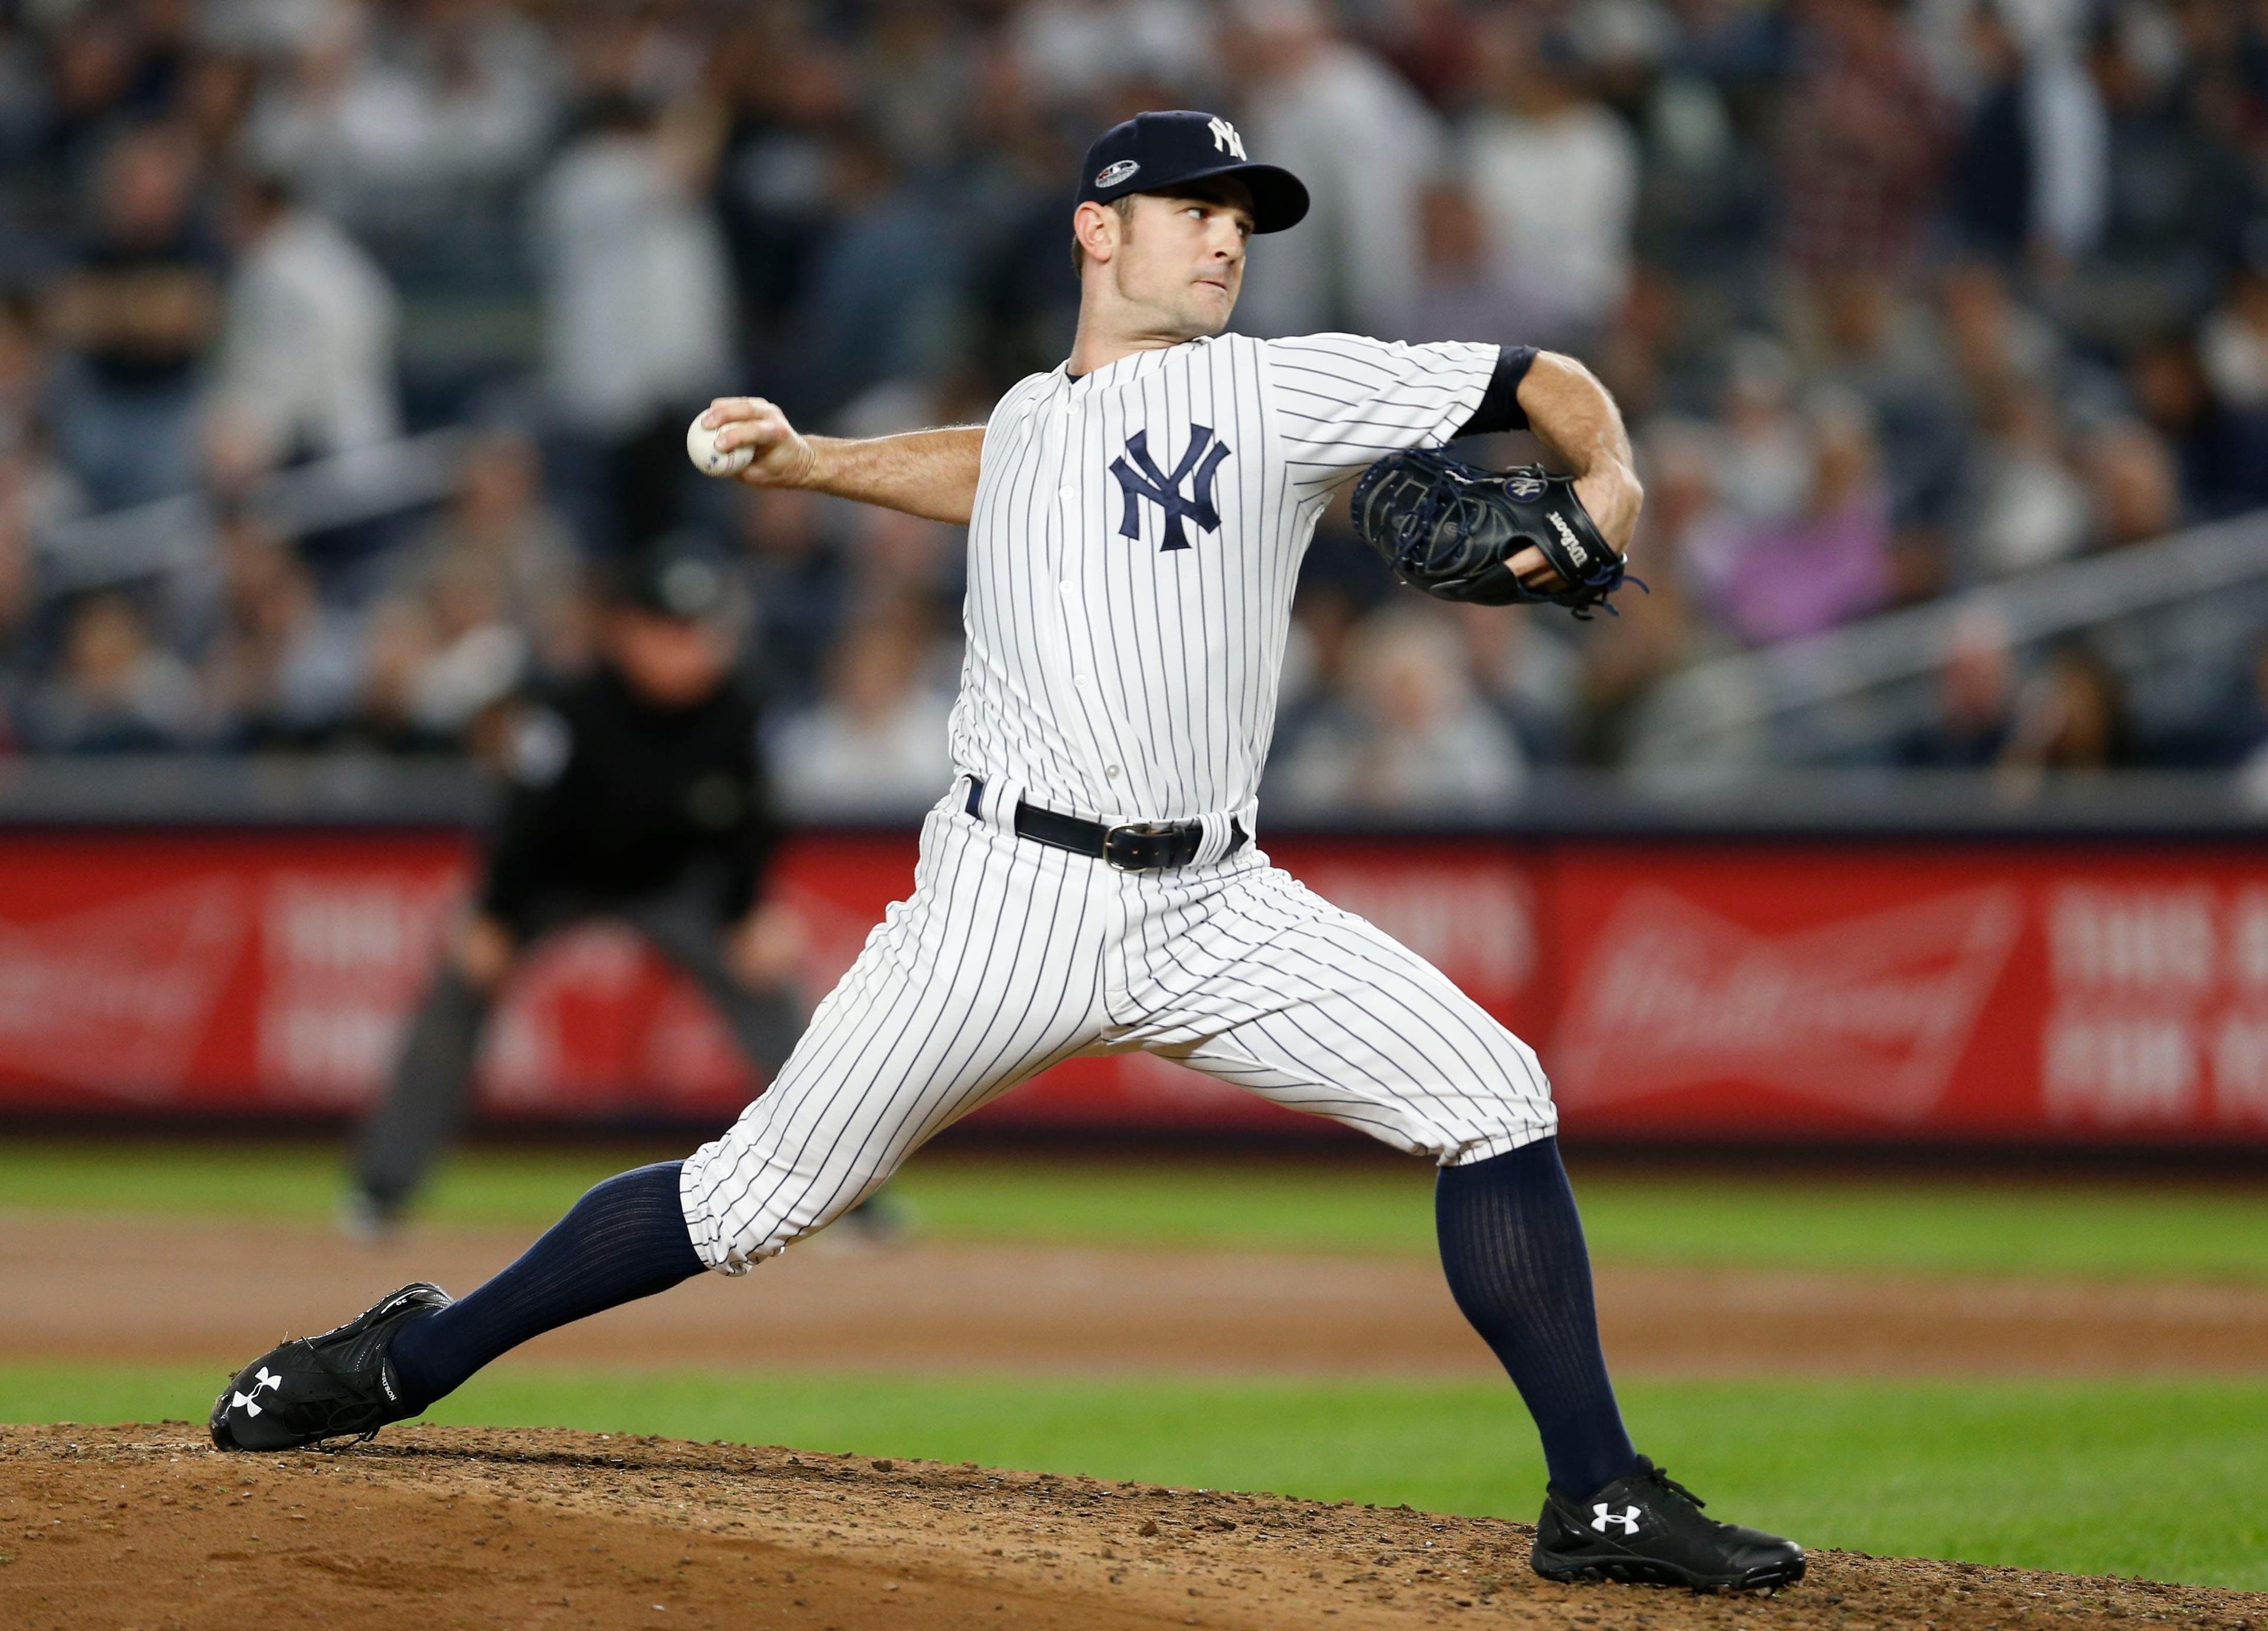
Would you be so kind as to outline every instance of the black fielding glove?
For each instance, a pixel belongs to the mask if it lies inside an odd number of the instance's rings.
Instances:
[[[1436,451],[1417,450],[1383,457],[1366,471],[1352,493],[1352,520],[1358,534],[1383,557],[1399,580],[1439,598],[1486,604],[1550,603],[1566,607],[1580,619],[1607,601],[1625,579],[1625,557],[1609,545],[1574,492],[1574,479],[1528,465],[1497,473],[1463,463]],[[1528,545],[1541,551],[1561,581],[1557,588],[1531,588],[1522,584],[1507,563]]]

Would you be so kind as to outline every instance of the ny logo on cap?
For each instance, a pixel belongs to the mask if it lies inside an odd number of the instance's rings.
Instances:
[[[1215,143],[1217,151],[1227,152],[1241,162],[1248,157],[1240,135],[1230,122],[1215,115],[1209,121],[1209,129]]]
[[[1160,505],[1165,514],[1160,552],[1190,548],[1182,524],[1184,516],[1204,531],[1218,530],[1221,520],[1211,497],[1219,466],[1231,453],[1224,443],[1217,442],[1210,427],[1192,424],[1189,446],[1171,474],[1163,473],[1148,451],[1145,431],[1137,432],[1127,441],[1124,453],[1109,468],[1123,491],[1124,504],[1119,535],[1138,540],[1140,535],[1138,500],[1146,498]],[[1190,497],[1182,497],[1180,491],[1184,480],[1189,480]]]

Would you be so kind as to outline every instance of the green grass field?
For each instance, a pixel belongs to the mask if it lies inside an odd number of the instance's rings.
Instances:
[[[1594,1255],[1617,1262],[1895,1272],[2268,1281],[2268,1193],[2257,1186],[2182,1187],[1856,1177],[1830,1180],[1586,1174],[1578,1163],[1575,1179]],[[1431,1256],[1430,1170],[1420,1162],[1230,1163],[1212,1160],[1060,1162],[945,1155],[916,1158],[892,1186],[924,1232],[937,1238]],[[0,1207],[327,1220],[341,1192],[337,1152],[309,1146],[92,1145],[21,1140],[0,1148]],[[439,1221],[541,1229],[587,1186],[633,1161],[681,1154],[669,1149],[640,1153],[489,1151],[462,1156],[441,1174],[421,1215]]]
[[[2268,1355],[2257,1381],[1645,1382],[1624,1390],[1635,1437],[1725,1512],[1823,1545],[2268,1590]],[[902,1455],[1531,1517],[1541,1478],[1532,1433],[1507,1387],[1412,1383],[1092,1379],[649,1370],[566,1371],[506,1362],[442,1405],[438,1421],[573,1427]],[[1583,1174],[1576,1181],[1597,1255],[1623,1262],[2257,1282],[2268,1278],[2268,1197],[2232,1187],[1688,1177]],[[1407,1254],[1432,1251],[1427,1172],[1418,1164],[1024,1162],[942,1155],[916,1161],[895,1187],[920,1231],[938,1238]],[[338,1195],[335,1153],[301,1147],[95,1146],[19,1141],[0,1149],[0,1207],[326,1220]],[[220,1380],[217,1369],[0,1363],[0,1421],[201,1419]],[[591,1183],[636,1158],[597,1151],[476,1153],[451,1166],[425,1214],[437,1221],[537,1230]]]

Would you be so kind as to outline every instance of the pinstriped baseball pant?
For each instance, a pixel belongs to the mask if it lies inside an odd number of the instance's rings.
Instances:
[[[1484,1159],[1554,1133],[1557,1116],[1535,1053],[1428,963],[1368,923],[1324,901],[1252,850],[1217,863],[1138,875],[1022,838],[949,797],[926,817],[913,895],[891,907],[849,971],[821,1004],[773,1085],[721,1136],[685,1162],[680,1190],[695,1248],[710,1266],[737,1273],[849,1210],[935,1133],[1030,1076],[1074,1055],[1145,1050],[1450,1165]]]

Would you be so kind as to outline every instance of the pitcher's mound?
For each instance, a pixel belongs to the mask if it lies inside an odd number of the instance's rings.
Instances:
[[[420,1631],[458,1626],[895,1627],[1060,1627],[1071,1631],[1195,1625],[1250,1631],[1431,1625],[1637,1627],[2045,1626],[2122,1618],[2232,1627],[2268,1623],[2268,1598],[2252,1594],[1820,1552],[1804,1583],[1765,1602],[1636,1587],[1552,1587],[1528,1572],[1525,1524],[908,1461],[555,1431],[397,1427],[366,1448],[260,1457],[215,1454],[194,1424],[0,1428],[0,1622],[10,1626],[280,1627],[326,1622]]]

